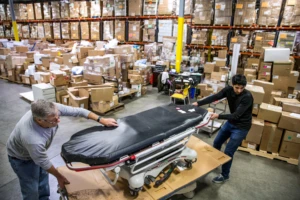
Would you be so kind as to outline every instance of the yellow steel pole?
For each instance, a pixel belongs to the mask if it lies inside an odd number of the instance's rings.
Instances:
[[[181,67],[182,55],[183,41],[183,37],[184,19],[184,10],[185,4],[184,0],[180,0],[179,10],[178,23],[177,39],[176,54],[176,72],[179,73],[180,73]]]
[[[9,0],[10,10],[12,21],[13,30],[14,34],[15,41],[19,41],[19,37],[17,25],[15,17],[14,9],[13,0]]]

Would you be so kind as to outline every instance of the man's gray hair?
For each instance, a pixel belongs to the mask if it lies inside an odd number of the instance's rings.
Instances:
[[[44,119],[48,117],[50,115],[55,115],[57,111],[56,107],[54,103],[43,99],[39,99],[31,104],[31,108],[32,114],[34,118]]]

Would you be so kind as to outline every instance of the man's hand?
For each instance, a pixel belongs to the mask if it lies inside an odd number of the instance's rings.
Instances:
[[[70,184],[70,183],[64,176],[60,174],[57,178],[58,183],[60,188],[63,189],[64,189],[66,184]]]
[[[220,114],[214,113],[211,115],[211,119],[210,117],[211,120],[218,119],[219,115]]]
[[[109,118],[101,118],[100,121],[100,123],[104,125],[105,126],[110,127],[114,127],[118,126],[118,125],[115,119]]]
[[[198,104],[199,103],[195,102],[191,105],[196,106],[198,106]]]

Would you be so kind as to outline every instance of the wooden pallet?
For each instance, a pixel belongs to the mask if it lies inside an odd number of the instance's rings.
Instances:
[[[128,96],[133,96],[136,92],[137,94],[137,90],[131,90],[130,92],[125,94],[119,95],[119,98],[122,98]]]
[[[290,158],[288,158],[280,156],[279,155],[278,153],[269,153],[265,151],[259,150],[261,151],[254,150],[249,148],[239,147],[238,146],[238,150],[250,153],[252,155],[258,156],[274,160],[275,159],[287,162],[287,163],[295,165],[298,165],[298,159]]]
[[[92,111],[98,114],[103,116],[104,115],[112,114],[113,113],[121,110],[125,108],[125,104],[123,103],[119,103],[119,104],[114,106],[109,110],[103,113],[95,111]]]
[[[8,80],[8,77],[0,76],[0,78],[4,80]]]

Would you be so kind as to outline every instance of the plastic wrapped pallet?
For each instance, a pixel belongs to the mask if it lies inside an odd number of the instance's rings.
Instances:
[[[38,38],[45,38],[45,35],[43,23],[38,23],[37,29],[38,31]]]
[[[258,24],[261,25],[266,26],[264,25],[271,26],[277,26],[278,21],[279,19],[280,11],[282,3],[282,0],[262,0],[260,6],[260,11],[259,15]]]
[[[255,40],[254,47],[253,51],[256,52],[261,52],[264,46],[265,47],[272,47],[274,42],[275,36],[275,32],[257,32],[255,36]]]
[[[229,25],[231,24],[232,10],[232,0],[216,0],[215,3],[215,14],[214,23],[218,25]]]
[[[119,0],[114,2],[115,4],[114,3],[115,11],[115,16],[126,16],[126,1],[124,0]]]
[[[102,14],[104,16],[113,16],[114,6],[114,0],[104,0],[103,3],[103,9],[102,7],[103,11]]]
[[[208,34],[207,30],[203,30],[193,29],[192,32],[193,34],[192,35],[191,44],[204,45],[208,44],[207,43]]]
[[[101,17],[101,6],[100,1],[91,1],[90,4],[91,2],[91,7],[90,9],[91,13],[91,17],[93,18],[97,17]]]
[[[289,48],[292,53],[293,51],[294,46],[296,37],[296,32],[290,32],[284,31],[280,31],[277,44],[277,48]]]
[[[234,50],[233,49],[234,44],[240,44],[240,51],[247,51],[248,49],[248,45],[249,37],[250,33],[248,31],[244,31],[241,33],[240,33],[237,31],[234,37],[231,38],[230,46],[230,50]]]
[[[129,12],[128,15],[131,16],[141,16],[142,14],[142,10],[143,0],[129,0],[128,3],[128,8],[129,6],[128,11]]]
[[[43,11],[44,19],[51,19],[51,8],[49,2],[44,2],[43,5]]]
[[[21,19],[20,16],[20,11],[19,7],[20,9],[20,4],[14,4],[13,8],[15,13],[15,18],[16,20]],[[27,20],[27,16],[26,14],[26,18]]]
[[[62,19],[67,18],[71,17],[70,16],[70,11],[69,4],[67,3],[61,2],[60,13]]]
[[[174,15],[176,11],[176,1],[170,0],[160,0],[158,6],[158,15]]]
[[[183,42],[186,43],[187,43],[187,34],[188,28],[187,24],[184,24],[183,35]],[[173,25],[173,31],[172,35],[173,37],[177,37],[178,25],[178,24],[175,20],[175,23]]]
[[[156,15],[157,13],[157,8],[158,4],[157,6],[158,1],[144,1],[144,8],[143,12],[145,12],[142,14],[147,15]]]
[[[52,19],[59,19],[61,18],[60,13],[60,2],[51,2],[52,15]]]
[[[124,42],[125,40],[125,21],[119,20],[115,20],[115,38],[119,41]]]
[[[42,4],[40,3],[34,3],[35,18],[36,19],[38,20],[43,19],[42,14]]]
[[[3,25],[0,25],[0,37],[5,37],[5,34]]]
[[[91,40],[100,40],[100,23],[98,22],[91,22]]]
[[[19,36],[19,38],[22,38],[23,37],[22,32],[22,28],[23,24],[20,23],[18,24],[17,25]]]
[[[6,5],[4,4],[0,4],[0,20],[6,20]]]
[[[80,39],[79,28],[79,22],[71,22],[70,25],[71,39]]]
[[[141,39],[141,21],[128,21],[128,41],[140,41]]]
[[[234,20],[234,25],[251,25],[256,23],[256,9],[255,11],[256,0],[238,0],[236,6]]]
[[[212,35],[211,40],[211,44],[217,46],[226,46],[227,44],[227,42],[228,30],[214,29]]]
[[[11,16],[10,7],[8,4],[6,7],[6,20],[11,20]]]
[[[113,39],[114,35],[114,22],[112,21],[103,21],[103,40],[109,40]]]
[[[80,16],[80,2],[76,1],[73,2],[69,4],[69,8],[71,12],[70,13],[70,18],[79,18]]]
[[[164,36],[162,42],[163,42],[161,56],[160,55],[161,60],[168,60],[172,57],[175,50],[176,37],[170,37]]]
[[[184,14],[186,15],[190,15],[192,11],[192,5],[193,1],[191,0],[185,0],[185,9]],[[175,0],[177,1],[176,4],[177,2],[176,11],[176,15],[179,15],[179,8],[180,0]]]
[[[61,32],[60,23],[53,23],[53,33],[54,39],[61,39]]]
[[[5,29],[5,37],[12,37],[12,26],[10,29],[8,28]]]
[[[31,20],[35,19],[34,12],[34,8],[32,3],[28,4],[27,5],[27,16],[29,20]]]
[[[44,23],[43,26],[44,24],[45,38],[49,39],[53,39],[53,24],[51,23]],[[60,37],[60,32],[59,34],[59,39]]]
[[[81,39],[85,40],[89,40],[90,38],[90,34],[89,29],[90,31],[89,26],[89,22],[82,22],[80,23],[81,31]]]
[[[33,39],[38,38],[38,25],[35,23],[31,23],[30,26],[30,38]]]
[[[155,19],[152,19],[148,20],[144,20],[143,37],[143,41],[150,42],[155,42],[155,35],[156,25],[156,21]]]
[[[285,5],[282,22],[281,21],[281,25],[286,26],[299,26],[300,24],[300,1],[298,0],[287,0],[286,4]]]
[[[196,24],[210,25],[212,20],[213,13],[212,4],[212,0],[196,0],[195,3],[194,14],[193,23]]]
[[[80,12],[80,17],[86,18],[90,17],[90,2],[86,1],[81,1],[80,3],[80,7],[79,14]]]
[[[67,22],[63,22],[65,23],[61,23],[61,29],[62,39],[70,39],[70,24]]]
[[[158,37],[158,42],[162,42],[163,41],[163,37],[166,36],[172,36],[173,30],[173,20],[159,20],[158,24],[159,28]]]
[[[16,19],[23,20],[27,20],[28,18],[27,5],[25,4],[19,4],[19,6],[17,12],[16,11],[17,10],[14,10],[15,12],[16,18]],[[14,4],[14,9],[15,9],[15,6]]]
[[[22,28],[22,34],[23,38],[30,38],[30,34],[29,25],[22,25],[21,30]]]

